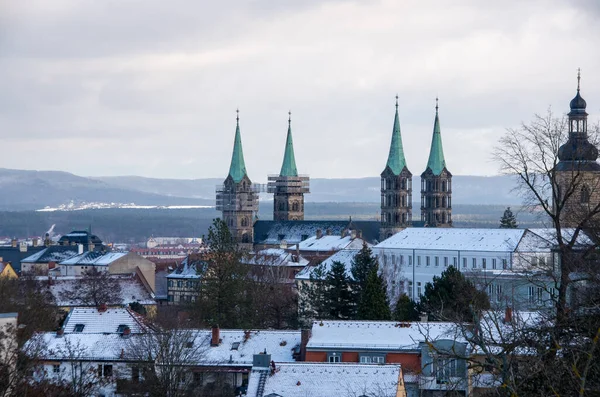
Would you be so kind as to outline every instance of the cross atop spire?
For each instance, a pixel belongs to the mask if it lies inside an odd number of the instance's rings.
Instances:
[[[436,110],[436,114],[438,113],[439,105],[439,99],[436,95],[436,104],[435,108]]]
[[[292,110],[288,111],[288,126],[291,127],[291,111]]]
[[[577,79],[578,81],[577,86],[577,90],[579,93],[580,89],[580,81],[581,75],[580,77],[581,72],[580,74],[581,69],[579,68],[578,67]]]
[[[237,108],[236,111],[236,120],[238,127],[239,125],[239,108]]]
[[[395,97],[396,99],[396,104],[395,102],[396,112],[398,109],[398,99],[399,97],[397,93]]]

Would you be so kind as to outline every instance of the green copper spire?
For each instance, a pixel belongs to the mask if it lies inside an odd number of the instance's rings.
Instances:
[[[389,154],[386,166],[390,167],[391,171],[396,175],[400,174],[406,165],[403,149],[399,120],[398,111],[398,95],[396,95],[396,107],[393,131]]]
[[[292,136],[291,127],[291,111],[287,114],[289,114],[288,125],[288,129],[285,149],[283,162],[282,167],[280,172],[280,176],[285,177],[294,177],[298,176],[297,167],[296,167]]]
[[[229,173],[235,183],[239,183],[247,173],[246,170],[242,147],[239,123],[239,110],[236,110],[237,114],[236,119],[237,123],[236,128],[232,158]]]
[[[443,150],[442,143],[439,120],[438,111],[438,98],[436,98],[436,112],[431,146],[429,158],[427,165],[427,168],[431,169],[434,175],[440,175],[446,166]]]

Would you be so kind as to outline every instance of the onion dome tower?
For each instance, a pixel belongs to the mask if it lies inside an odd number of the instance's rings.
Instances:
[[[436,110],[433,133],[429,157],[426,170],[421,175],[421,219],[428,227],[452,227],[451,207],[452,181],[452,174],[447,170],[443,150],[439,118],[439,114],[438,98],[436,98]]]
[[[580,83],[581,77],[580,70],[578,70],[577,81],[577,93],[570,103],[570,111],[568,115],[568,124],[569,132],[567,142],[560,147],[558,153],[559,162],[556,166],[556,180],[558,188],[559,204],[562,208],[561,215],[562,227],[572,227],[581,226],[581,222],[588,217],[591,208],[595,207],[600,200],[600,165],[597,161],[599,150],[588,140],[586,102],[580,94]],[[553,210],[557,210],[556,197]]]
[[[408,170],[404,154],[398,112],[398,96],[396,96],[395,113],[392,136],[388,158],[385,168],[381,174],[381,206],[380,239],[381,241],[411,225],[412,219],[412,173]]]
[[[279,175],[270,175],[268,178],[268,192],[274,194],[274,202],[273,219],[276,221],[293,221],[304,220],[304,194],[309,192],[309,177],[298,174],[295,158],[292,135],[291,124],[291,112],[289,112],[287,137],[286,141],[282,166]]]
[[[222,186],[218,186],[216,192],[216,210],[222,212],[222,219],[227,225],[234,239],[237,241],[239,248],[249,250],[253,249],[253,222],[255,214],[258,212],[258,195],[253,188],[252,182],[247,174],[243,153],[242,146],[239,122],[239,109],[236,118],[236,127],[233,150],[229,173]]]

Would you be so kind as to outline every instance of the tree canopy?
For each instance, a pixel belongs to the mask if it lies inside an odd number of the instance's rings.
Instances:
[[[391,320],[391,314],[390,307],[383,278],[378,273],[377,267],[373,267],[369,273],[366,281],[366,285],[363,291],[360,302],[359,301],[357,314],[359,319],[364,320]]]

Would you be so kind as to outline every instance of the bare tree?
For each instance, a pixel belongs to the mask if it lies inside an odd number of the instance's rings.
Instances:
[[[130,361],[139,363],[136,369],[140,371],[143,378],[144,388],[152,396],[160,396],[175,397],[187,395],[196,388],[200,386],[195,381],[190,369],[201,361],[209,347],[209,338],[206,334],[202,335],[195,330],[178,328],[172,328],[159,331],[136,335],[132,335],[124,356]]]
[[[122,304],[121,289],[118,279],[112,276],[106,271],[98,271],[94,266],[91,269],[85,272],[82,277],[77,279],[73,289],[66,290],[61,293],[61,298],[81,305],[92,306],[98,307],[103,304]]]

